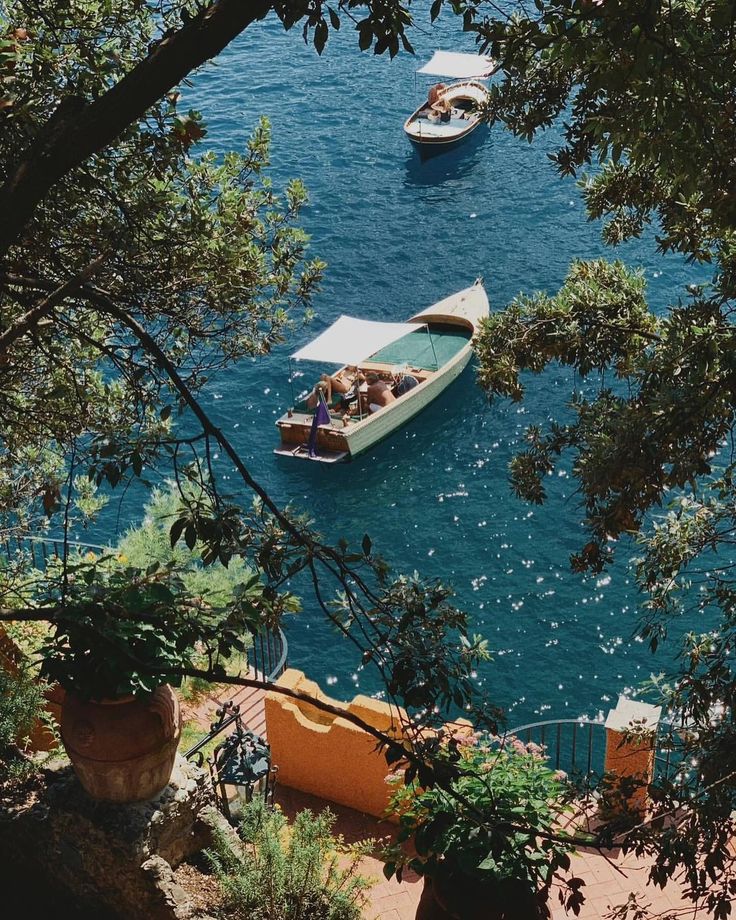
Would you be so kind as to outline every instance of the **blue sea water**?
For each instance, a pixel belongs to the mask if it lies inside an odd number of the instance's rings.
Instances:
[[[465,147],[422,164],[403,135],[402,123],[428,85],[415,81],[414,70],[436,48],[473,51],[472,41],[447,14],[432,28],[427,15],[413,37],[419,60],[402,53],[395,61],[359,52],[356,33],[347,28],[331,36],[323,57],[302,43],[300,30],[286,33],[274,17],[249,29],[185,90],[184,104],[201,110],[209,127],[205,145],[219,153],[243,146],[261,114],[270,117],[273,131],[271,176],[278,187],[294,176],[305,180],[311,199],[301,222],[312,237],[311,251],[329,264],[312,329],[278,354],[237,366],[213,381],[204,401],[273,498],[307,509],[327,538],[359,542],[365,531],[397,570],[441,577],[455,585],[458,604],[471,614],[475,629],[488,638],[495,659],[477,677],[495,701],[509,708],[512,724],[543,717],[594,715],[665,663],[632,638],[639,600],[627,563],[633,547],[620,546],[618,563],[602,577],[584,578],[569,572],[568,557],[584,540],[574,482],[564,469],[549,480],[550,501],[542,508],[530,507],[511,496],[506,467],[530,423],[544,423],[564,406],[574,382],[568,371],[556,370],[529,380],[524,404],[488,403],[469,370],[441,398],[402,431],[351,464],[335,468],[275,458],[276,419],[292,401],[287,354],[343,313],[381,320],[399,320],[483,276],[493,308],[500,308],[520,292],[557,289],[572,259],[616,255],[645,270],[652,306],[661,310],[681,295],[695,272],[680,259],[657,255],[653,236],[611,253],[601,242],[599,224],[587,222],[576,183],[558,177],[547,156],[559,137],[554,129],[530,145],[497,128],[479,130]],[[326,622],[307,593],[304,611],[287,626],[291,661],[340,697],[379,689],[371,673],[359,669],[348,644]]]

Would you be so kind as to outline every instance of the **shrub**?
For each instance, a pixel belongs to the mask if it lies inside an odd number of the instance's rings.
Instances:
[[[33,764],[23,756],[23,749],[27,743],[29,735],[36,721],[45,714],[45,699],[43,693],[44,687],[33,674],[26,670],[13,675],[0,667],[0,784],[25,780],[35,769]]]
[[[542,748],[513,738],[460,733],[452,738],[445,751],[448,770],[456,772],[446,789],[438,784],[425,789],[416,779],[407,785],[396,784],[390,808],[401,816],[397,844],[387,849],[385,875],[401,874],[405,865],[422,875],[476,880],[483,884],[504,884],[518,890],[541,892],[544,901],[557,869],[569,869],[573,843],[562,830],[562,818],[569,809],[570,789],[563,780],[565,776],[549,766]]]
[[[215,851],[208,852],[208,856],[224,894],[223,916],[233,920],[342,920],[360,920],[369,882],[357,873],[359,860],[371,850],[373,840],[346,847],[342,839],[332,835],[335,817],[327,810],[316,816],[309,810],[300,811],[290,827],[281,812],[269,810],[259,799],[245,808],[240,828],[243,846],[237,853],[222,834],[218,837]]]

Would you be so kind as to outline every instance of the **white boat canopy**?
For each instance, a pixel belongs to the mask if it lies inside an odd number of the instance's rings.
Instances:
[[[420,323],[392,323],[363,320],[343,315],[319,336],[292,355],[292,359],[351,365],[357,366],[381,349],[408,334],[426,328]]]
[[[495,71],[497,66],[494,60],[488,56],[465,53],[441,51],[436,51],[430,61],[416,72],[461,79],[487,78]]]

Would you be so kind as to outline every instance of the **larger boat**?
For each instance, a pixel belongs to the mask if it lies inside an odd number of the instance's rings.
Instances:
[[[276,422],[280,435],[280,445],[275,451],[278,455],[329,463],[349,460],[368,450],[413,418],[458,377],[472,356],[471,342],[481,319],[489,314],[489,303],[482,281],[478,279],[473,285],[453,294],[401,323],[382,323],[342,316],[318,337],[291,356],[293,361],[309,361],[342,366],[332,379],[350,379],[354,386],[354,402],[350,402],[352,393],[327,401],[319,388],[297,402]],[[366,398],[367,380],[383,379],[399,395],[382,407],[370,406]]]
[[[418,73],[457,78],[450,84],[439,83],[430,87],[427,99],[408,117],[404,125],[404,131],[423,158],[451,148],[468,137],[483,122],[479,110],[488,99],[490,91],[482,81],[488,79],[498,69],[498,65],[488,56],[453,52],[437,51],[429,62],[419,69]]]

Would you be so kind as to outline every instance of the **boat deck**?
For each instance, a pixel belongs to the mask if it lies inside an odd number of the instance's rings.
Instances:
[[[471,336],[470,331],[451,324],[433,324],[430,327],[431,336],[424,331],[410,333],[376,353],[365,365],[370,366],[380,363],[392,366],[401,365],[408,365],[414,368],[428,370],[435,370],[445,364],[467,344]]]
[[[385,374],[395,373],[399,367],[415,374],[430,374],[453,358],[468,342],[471,336],[469,331],[451,323],[443,324],[438,323],[430,325],[431,337],[420,327],[414,332],[410,333],[376,353],[368,360],[360,364],[363,370],[372,369]],[[314,413],[306,408],[306,399],[295,404],[292,416],[287,421],[294,425],[310,425]],[[334,402],[338,402],[339,397],[336,393],[333,398]]]
[[[278,455],[334,463],[358,456],[414,417],[463,371],[471,356],[470,342],[479,322],[488,312],[488,300],[479,278],[474,285],[447,297],[409,319],[411,333],[404,328],[398,331],[400,338],[374,352],[358,364],[363,373],[373,369],[387,380],[405,373],[413,376],[418,384],[392,402],[382,411],[359,416],[354,413],[345,414],[341,396],[333,391],[329,415],[317,429],[315,456],[309,457],[308,447],[315,411],[307,408],[308,398],[305,390],[300,400],[276,421],[281,442],[275,451]],[[368,384],[364,382],[360,391],[367,392]]]
[[[407,129],[410,134],[418,139],[425,138],[452,138],[466,130],[472,122],[478,120],[476,116],[462,117],[453,115],[448,121],[430,121],[427,117],[419,116],[412,120]]]

